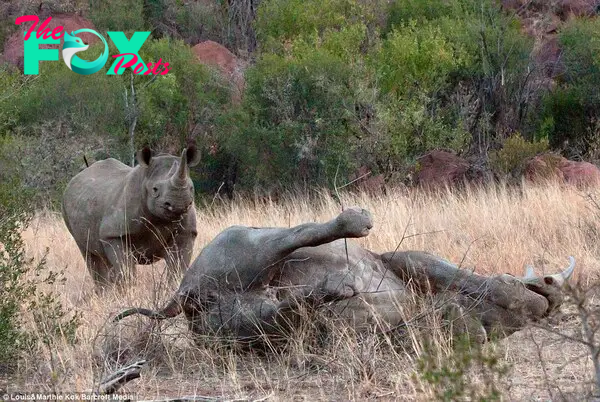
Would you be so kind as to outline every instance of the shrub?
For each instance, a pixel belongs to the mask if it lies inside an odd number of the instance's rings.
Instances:
[[[537,124],[538,135],[547,137],[554,148],[567,146],[567,153],[571,156],[580,157],[595,149],[590,149],[590,144],[594,143],[595,123],[600,113],[600,95],[597,89],[600,85],[600,59],[598,55],[600,51],[600,21],[596,19],[577,19],[567,24],[560,32],[559,39],[563,51],[562,55],[565,71],[559,80],[559,87],[545,97]]]
[[[17,187],[17,180],[2,181],[0,196],[0,281],[1,285],[0,290],[0,372],[10,369],[16,359],[24,349],[29,339],[27,333],[22,329],[23,319],[20,313],[21,305],[27,298],[31,297],[33,289],[21,280],[27,271],[27,260],[23,249],[24,245],[19,233],[27,223],[29,216],[22,211],[15,211],[15,207],[18,201],[11,195]]]
[[[505,133],[526,128],[528,113],[536,113],[527,107],[532,101],[529,88],[528,66],[533,41],[521,32],[519,22],[514,16],[503,11],[495,1],[484,1],[464,0],[449,2],[443,0],[407,1],[391,2],[387,24],[386,41],[383,47],[384,56],[383,73],[388,69],[398,72],[397,76],[391,76],[383,89],[394,91],[408,100],[414,91],[422,91],[428,100],[427,110],[432,117],[440,116],[469,132],[473,138],[478,138],[481,142],[477,148],[484,149],[490,143],[501,142]],[[402,68],[396,68],[394,62],[399,62]],[[538,90],[533,96],[540,96]]]
[[[14,369],[25,351],[45,344],[51,353],[55,339],[64,336],[71,343],[75,341],[75,331],[79,325],[80,317],[78,313],[70,314],[65,311],[56,293],[45,289],[47,285],[52,285],[62,274],[50,271],[46,268],[44,259],[37,263],[26,256],[21,233],[30,221],[31,211],[26,209],[28,193],[22,190],[18,180],[14,178],[0,183],[0,284],[0,356],[0,373]],[[26,327],[27,320],[23,307],[24,305],[32,316],[38,331],[31,333]]]
[[[250,186],[263,186],[270,188],[279,186],[288,187],[296,185],[324,185],[332,183],[336,173],[340,170],[340,182],[349,165],[354,145],[352,137],[357,129],[354,114],[354,102],[351,68],[337,57],[325,51],[310,51],[295,60],[274,55],[264,55],[247,74],[247,85],[245,105],[250,121],[249,127],[229,137],[227,147],[230,153],[238,155],[241,163],[246,168],[242,180]]]
[[[417,368],[420,378],[430,385],[437,400],[444,401],[466,400],[489,401],[502,400],[501,385],[501,379],[507,375],[508,371],[507,365],[501,363],[500,354],[496,351],[483,345],[471,343],[467,337],[457,337],[453,342],[452,348],[447,354],[440,351],[440,345],[432,344],[426,339],[424,343],[423,352],[417,362]],[[481,375],[482,382],[479,384],[471,380],[474,371]]]
[[[89,0],[89,17],[97,28],[101,30],[112,31],[143,31],[145,27],[144,14],[144,0]]]
[[[356,38],[357,26],[367,27],[374,22],[374,10],[381,5],[377,2],[362,2],[354,0],[329,0],[323,1],[311,0],[307,1],[299,0],[268,0],[262,1],[258,10],[255,24],[258,38],[262,45],[264,50],[279,52],[285,48],[285,44],[299,40],[318,37],[325,43],[328,36],[340,37],[347,33],[355,39],[359,39],[358,42],[343,41],[348,45],[359,46],[364,38]],[[346,50],[344,45],[340,50]]]
[[[217,120],[221,114],[225,112],[231,98],[231,90],[223,78],[216,72],[198,63],[190,47],[179,40],[165,38],[148,41],[140,54],[145,60],[156,62],[160,59],[169,62],[170,73],[149,80],[145,77],[136,77],[139,112],[139,119],[136,131],[136,140],[138,145],[149,144],[184,144],[186,139],[202,135],[207,139],[215,138]]]
[[[72,72],[61,62],[40,63],[40,74],[21,89],[19,94],[6,102],[4,106],[17,116],[15,127],[22,128],[54,119],[67,120],[80,129],[87,128],[96,135],[108,135],[123,130],[124,124],[123,91],[124,84],[121,77],[105,75],[109,65],[95,74],[87,75],[80,75]],[[101,43],[91,46],[84,57],[96,58],[104,48]],[[28,130],[22,130],[26,135]],[[114,47],[111,54],[115,54]]]
[[[152,28],[154,38],[170,37],[174,39],[182,39],[187,43],[193,45],[203,40],[211,39],[224,44],[227,19],[222,6],[219,2],[184,2],[177,0],[145,0],[144,5],[144,18],[147,25]]]
[[[520,175],[524,163],[529,159],[541,153],[548,151],[549,144],[547,140],[542,140],[538,142],[527,142],[519,133],[515,133],[505,140],[502,149],[490,153],[490,164],[495,171],[505,175],[512,174],[516,176]]]
[[[409,23],[398,27],[391,32],[375,59],[378,69],[378,74],[382,91],[389,93],[393,93],[400,97],[410,96],[412,91],[422,91],[426,93],[437,92],[444,90],[449,81],[451,73],[469,62],[465,49],[458,44],[453,44],[447,39],[438,26],[430,23],[417,25],[414,20]]]

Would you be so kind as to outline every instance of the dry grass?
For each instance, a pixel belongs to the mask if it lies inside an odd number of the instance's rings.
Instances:
[[[263,357],[214,347],[196,347],[188,333],[184,319],[179,317],[158,330],[142,318],[131,318],[117,326],[108,322],[115,313],[127,306],[160,306],[177,285],[165,282],[162,264],[138,267],[137,281],[125,292],[97,296],[78,250],[58,214],[47,211],[39,214],[25,234],[28,251],[38,259],[48,250],[48,267],[65,270],[66,284],[57,285],[65,307],[83,313],[83,323],[78,331],[78,343],[72,347],[58,340],[56,345],[39,356],[32,356],[20,370],[21,377],[12,379],[8,389],[17,390],[29,385],[38,389],[87,390],[102,376],[115,367],[116,351],[124,353],[119,359],[134,359],[137,352],[153,360],[142,373],[142,380],[133,381],[124,390],[149,398],[195,394],[250,399],[289,400],[361,400],[367,398],[426,400],[433,398],[433,389],[414,374],[419,356],[425,353],[422,328],[409,329],[406,342],[394,346],[389,338],[372,336],[359,343],[351,332],[338,331],[331,343],[316,352],[300,335],[286,353]],[[533,263],[539,271],[553,272],[567,265],[567,255],[576,256],[578,269],[575,277],[586,283],[596,282],[600,273],[599,248],[600,219],[586,193],[556,185],[510,190],[503,187],[459,193],[427,194],[390,191],[383,196],[343,195],[344,205],[361,205],[373,213],[376,225],[368,238],[359,240],[364,247],[380,252],[401,249],[427,250],[486,274],[509,273],[521,276],[524,264]],[[551,396],[560,397],[556,387],[576,399],[583,393],[592,373],[591,361],[582,347],[573,343],[564,343],[540,328],[519,332],[497,344],[487,346],[502,355],[510,370],[498,385],[508,400],[538,400]],[[340,212],[340,205],[329,196],[319,196],[311,201],[297,198],[278,203],[261,201],[216,205],[198,212],[197,252],[221,230],[233,224],[260,226],[290,226],[309,221],[326,221]],[[551,323],[557,328],[577,332],[577,319],[569,311]],[[442,359],[451,351],[442,333],[433,335],[440,349],[435,358]],[[483,383],[482,371],[470,373],[469,383]]]

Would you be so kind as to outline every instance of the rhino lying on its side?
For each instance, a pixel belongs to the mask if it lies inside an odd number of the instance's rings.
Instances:
[[[447,301],[445,305],[464,314],[466,328],[475,328],[475,339],[483,342],[493,333],[507,335],[524,327],[529,320],[537,320],[546,316],[562,302],[561,287],[574,271],[574,259],[566,272],[537,278],[530,271],[524,279],[506,275],[486,277],[459,268],[429,253],[413,251],[376,254],[348,241],[347,247],[342,239],[367,236],[372,226],[371,216],[365,209],[351,208],[344,211],[336,218],[324,224],[309,223],[290,228],[259,228],[236,226],[226,229],[206,246],[187,271],[178,290],[168,304],[159,312],[135,307],[120,313],[114,321],[138,313],[156,319],[172,318],[184,311],[191,330],[199,334],[215,334],[241,340],[252,340],[262,336],[279,338],[298,317],[292,314],[299,300],[317,308],[325,304],[355,325],[373,325],[375,318],[393,326],[403,323],[398,306],[413,296],[406,284],[410,281],[417,292],[431,292]]]
[[[194,207],[194,191],[188,167],[197,164],[199,157],[195,145],[190,145],[180,157],[168,155],[153,156],[149,148],[142,149],[137,153],[138,166],[132,168],[112,158],[96,162],[75,176],[69,183],[64,193],[62,206],[65,223],[76,242],[98,288],[123,281],[124,273],[132,274],[135,264],[149,264],[161,258],[165,259],[170,273],[181,272],[189,266],[193,246],[196,236],[196,213]]]

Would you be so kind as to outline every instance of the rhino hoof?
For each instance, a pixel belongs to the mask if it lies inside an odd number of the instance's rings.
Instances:
[[[344,237],[357,238],[367,236],[370,230],[373,226],[372,214],[368,211],[359,207],[351,207],[344,210],[336,219],[337,222]]]

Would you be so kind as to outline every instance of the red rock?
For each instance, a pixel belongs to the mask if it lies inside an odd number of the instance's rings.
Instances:
[[[416,182],[419,186],[430,187],[436,187],[448,185],[457,184],[466,179],[467,173],[471,165],[464,159],[447,151],[434,150],[418,159],[415,175]]]
[[[548,180],[557,180],[564,181],[564,175],[560,168],[564,159],[566,162],[566,159],[559,155],[551,154],[542,154],[534,157],[525,162],[524,175],[527,180],[536,183],[541,183]]]
[[[592,163],[586,162],[571,161],[559,155],[553,154],[543,154],[535,157],[526,162],[525,167],[525,178],[530,181],[538,183],[548,180],[556,180],[580,187],[586,187],[600,185],[600,169]]]
[[[556,13],[564,19],[567,19],[575,17],[590,16],[594,15],[596,11],[596,8],[600,3],[598,0],[558,0],[555,5],[556,9]]]
[[[244,89],[245,83],[243,75],[244,63],[225,47],[213,41],[208,40],[195,45],[192,50],[200,62],[203,64],[218,68],[224,76],[232,82],[234,90],[232,96],[235,103],[239,102]]]
[[[23,68],[23,62],[24,52],[23,48],[24,42],[24,33],[30,28],[32,23],[29,22],[24,25],[20,24],[20,29],[8,38],[4,45],[4,49],[2,57],[3,61],[7,62],[16,66],[21,69]],[[92,22],[76,14],[53,14],[51,20],[47,26],[51,30],[58,26],[63,26],[67,32],[72,33],[70,32],[85,28],[96,30]],[[91,45],[100,41],[98,37],[89,33],[77,34],[85,43]],[[56,45],[43,45],[39,48],[56,48]],[[47,17],[40,17],[39,26]],[[61,38],[61,43],[58,47],[61,51],[63,42]]]
[[[565,182],[581,187],[585,187],[600,185],[600,169],[591,163],[583,161],[580,162],[567,160],[561,165],[560,169],[564,176]]]
[[[385,190],[385,180],[383,174],[372,175],[369,169],[365,166],[361,166],[355,173],[349,177],[350,181],[354,181],[354,187],[360,191],[370,194],[382,194]]]

